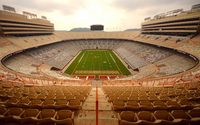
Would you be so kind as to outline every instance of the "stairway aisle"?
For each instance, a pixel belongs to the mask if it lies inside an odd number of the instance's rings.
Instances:
[[[93,87],[88,97],[85,101],[83,105],[82,110],[80,110],[78,116],[75,117],[74,124],[77,125],[95,125],[96,123],[96,89],[97,88]]]
[[[98,95],[99,109],[98,113],[99,115],[99,119],[98,121],[99,125],[118,125],[118,120],[116,116],[117,116],[115,112],[113,111],[112,111],[111,107],[111,103],[108,102],[104,93],[102,89],[103,88],[98,88]]]
[[[108,102],[104,93],[102,89],[101,81],[93,81],[94,84],[92,84],[92,89],[89,95],[85,101],[82,108],[79,112],[75,117],[74,122],[75,125],[96,125],[96,113],[98,113],[98,125],[118,125],[118,119],[115,117],[117,116],[115,112],[111,110],[111,103]],[[96,112],[97,105],[96,104],[98,101],[98,111]],[[99,87],[96,87],[97,86]]]

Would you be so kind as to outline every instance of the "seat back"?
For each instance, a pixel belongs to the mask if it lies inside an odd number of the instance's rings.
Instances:
[[[138,106],[138,102],[136,101],[129,101],[128,100],[127,105],[132,106]]]
[[[40,114],[40,118],[42,119],[47,118],[54,118],[55,114],[55,110],[53,109],[43,109]]]
[[[155,110],[154,115],[156,118],[156,119],[165,120],[172,121],[173,119],[169,112],[164,110],[158,110],[160,111],[156,111]]]
[[[200,109],[193,109],[189,111],[189,115],[193,118],[196,117],[200,117]]]
[[[37,117],[39,113],[39,110],[37,109],[27,109],[27,111],[26,109],[22,115],[23,118],[32,117]]]
[[[56,103],[54,104],[59,105],[67,105],[68,101],[66,100],[56,100]]]
[[[120,114],[121,120],[125,120],[131,122],[136,122],[137,120],[135,113],[130,111],[122,111]]]
[[[79,100],[70,100],[69,103],[69,105],[81,105],[81,101]]]
[[[41,105],[42,103],[42,101],[38,99],[34,100],[31,100],[31,104],[34,105]]]
[[[167,101],[167,105],[170,106],[181,106],[175,101]]]
[[[17,103],[20,104],[29,104],[30,100],[27,98],[24,98],[20,99],[21,100]]]
[[[177,119],[190,119],[189,115],[187,114],[182,110],[173,110],[172,113],[173,117]]]
[[[4,115],[6,112],[7,111],[6,108],[2,107],[0,107],[0,115]]]
[[[19,108],[10,108],[6,114],[6,116],[20,116],[23,111],[23,109]]]
[[[61,120],[69,118],[72,118],[72,112],[69,110],[59,110],[58,112],[57,110],[57,115],[56,119]]]
[[[147,111],[142,111],[138,113],[138,117],[140,120],[144,120],[152,122],[156,121],[155,120],[155,119],[151,112]]]
[[[154,101],[153,104],[155,106],[166,106],[166,104],[162,101]]]
[[[122,100],[115,100],[114,102],[113,100],[113,105],[122,106],[124,106],[124,101]]]
[[[44,100],[43,105],[54,105],[54,100]]]

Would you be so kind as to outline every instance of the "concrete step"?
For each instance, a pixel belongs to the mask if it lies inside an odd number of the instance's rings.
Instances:
[[[74,123],[76,125],[96,125],[96,87],[93,87],[91,91],[89,95],[83,104],[82,110],[80,110],[78,114],[75,116]],[[116,113],[112,111],[111,107],[111,103],[109,103],[101,87],[99,88],[98,89],[98,121],[98,125],[118,125],[118,121]],[[100,85],[102,83],[98,81],[96,82],[94,82],[93,86],[96,84]]]
[[[84,111],[80,112],[78,116],[75,120],[75,125],[95,125],[96,123],[96,111]],[[111,111],[99,111],[98,114],[99,114],[98,121],[99,125],[118,125],[118,119],[117,119],[115,114]]]

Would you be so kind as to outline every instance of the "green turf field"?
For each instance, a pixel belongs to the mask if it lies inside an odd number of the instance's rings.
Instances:
[[[69,66],[65,72],[66,73],[72,75],[128,75],[132,74],[130,72],[124,65],[116,55],[110,50],[84,50],[79,53],[79,54]]]

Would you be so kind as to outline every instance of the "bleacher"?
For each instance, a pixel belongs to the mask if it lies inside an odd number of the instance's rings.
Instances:
[[[31,49],[25,51],[19,54],[13,58],[3,61],[6,66],[10,68],[26,74],[39,75],[43,74],[38,71],[36,66],[41,66],[39,65],[45,64],[51,67],[55,67],[62,70],[77,54],[80,51],[86,49],[110,49],[112,50],[133,69],[138,68],[143,69],[143,67],[147,67],[151,64],[154,63],[159,66],[161,65],[164,67],[159,67],[160,71],[153,75],[157,77],[165,75],[175,74],[189,69],[195,65],[195,63],[192,59],[188,58],[182,54],[178,54],[175,51],[171,50],[144,44],[140,43],[123,40],[106,40],[101,39],[97,40],[78,40],[66,41],[52,44]],[[179,68],[173,68],[183,64],[184,61],[184,65]],[[173,57],[177,57],[175,62]],[[25,65],[22,67],[19,65]],[[45,73],[49,75],[49,72]]]
[[[107,97],[108,101],[112,103],[112,109],[118,113],[119,125],[140,124],[192,124],[197,125],[200,121],[200,105],[199,98],[200,100],[199,86],[200,82],[194,82],[196,83],[184,84],[180,84],[173,87],[152,87],[130,86],[125,87],[121,86],[104,86],[103,89]]]
[[[27,12],[23,15],[16,13],[14,8],[4,5],[8,10],[0,10],[0,57],[1,61],[0,68],[0,125],[91,125],[95,124],[104,125],[185,125],[200,125],[200,67],[199,63],[200,55],[200,50],[199,19],[200,15],[198,5],[193,6],[191,11],[182,12],[178,15],[170,16],[171,21],[161,17],[161,24],[154,19],[143,23],[141,28],[141,32],[76,32],[54,31],[54,24],[45,19],[38,19],[36,14]],[[70,62],[80,51],[85,49],[108,49],[113,50],[126,66],[131,66],[132,76],[128,77],[112,76],[99,76],[102,80],[94,80],[96,76],[65,76],[61,72],[50,69],[57,69],[64,70]],[[83,77],[87,80],[77,79]],[[181,23],[182,26],[174,26]],[[192,25],[190,26],[185,26],[183,24]],[[179,15],[182,19],[178,20]],[[30,20],[27,16],[31,16]]]
[[[138,76],[137,78],[144,78],[139,80],[106,80],[102,82],[102,90],[104,91],[105,99],[100,96],[99,103],[102,101],[108,105],[111,105],[111,109],[102,110],[102,105],[100,105],[101,109],[99,112],[99,120],[101,120],[102,115],[102,111],[109,121],[109,114],[112,112],[111,118],[116,119],[109,123],[111,123],[117,119],[116,125],[151,124],[194,124],[198,125],[200,122],[199,110],[200,106],[199,98],[199,77],[198,72],[192,72],[190,76],[185,77],[184,75],[171,76],[171,78],[162,78],[159,76],[163,76],[178,73],[188,69],[194,66],[194,62],[188,56],[187,58],[182,54],[178,54],[167,49],[161,50],[161,48],[157,48],[149,45],[145,46],[143,44],[126,41],[121,42],[121,40],[114,41],[114,40],[82,40],[78,41],[66,41],[42,47],[38,47],[24,52],[18,55],[15,55],[15,59],[10,64],[16,61],[17,71],[28,68],[29,70],[22,71],[30,76],[28,77],[14,72],[10,73],[5,70],[1,70],[0,93],[0,123],[5,124],[51,124],[58,125],[63,124],[76,125],[82,123],[84,124],[86,119],[95,120],[90,115],[93,110],[86,110],[85,107],[90,107],[89,101],[95,101],[90,98],[89,93],[91,89],[91,83],[87,81],[75,80],[59,80],[52,77],[36,76],[33,72],[37,71],[34,66],[42,64],[42,62],[52,66],[62,67],[64,64],[59,56],[66,56],[70,62],[69,58],[73,58],[72,54],[76,54],[79,50],[86,49],[92,49],[101,48],[111,49],[124,60],[133,66],[138,67],[142,64],[141,68],[145,68],[145,70],[138,73],[152,72],[152,76],[157,75],[157,79],[146,78]],[[155,63],[161,69],[157,74],[153,74],[155,66],[151,63]],[[188,50],[195,46],[183,46],[183,48]],[[144,76],[148,76],[149,74],[143,74]],[[35,62],[36,59],[40,61]],[[87,98],[89,100],[86,104]],[[191,49],[193,52],[195,49]],[[33,66],[33,68],[28,67]]]
[[[0,82],[0,103],[1,101],[0,110],[0,123],[3,124],[40,124],[65,124],[74,125],[74,113],[81,109],[83,103],[90,92],[91,87],[87,86],[50,86],[28,86],[21,83],[10,83]]]

